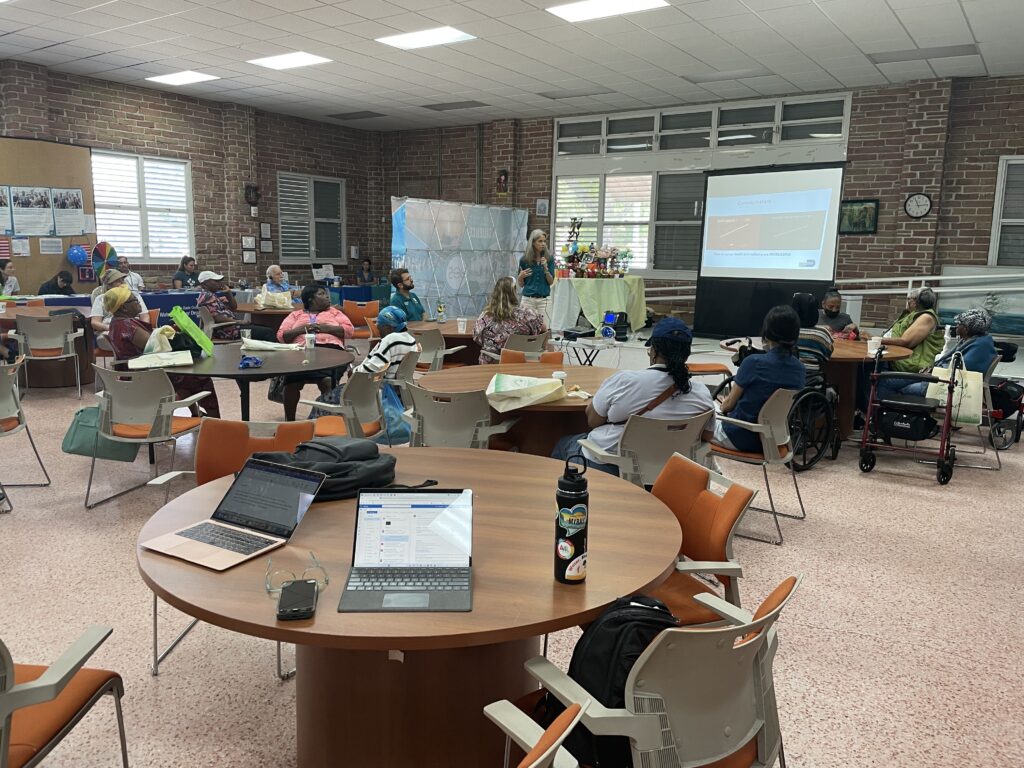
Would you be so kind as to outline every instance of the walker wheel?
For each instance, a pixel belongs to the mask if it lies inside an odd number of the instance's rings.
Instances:
[[[859,467],[861,471],[866,473],[872,471],[876,463],[876,457],[873,451],[867,450],[861,451],[859,462]]]
[[[999,421],[992,426],[989,431],[989,440],[995,450],[1005,450],[1011,447],[1015,441],[1016,435],[1016,425],[1015,420],[1011,419]]]
[[[952,463],[941,459],[938,463],[936,476],[937,480],[940,485],[945,485],[949,483],[952,477],[953,471]]]

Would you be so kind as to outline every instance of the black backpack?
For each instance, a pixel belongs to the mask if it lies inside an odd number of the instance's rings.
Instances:
[[[678,626],[678,621],[661,601],[647,596],[637,595],[618,599],[587,628],[575,646],[568,670],[569,677],[579,683],[599,703],[610,708],[623,708],[625,704],[624,694],[627,677],[636,660],[658,634],[665,629]],[[582,764],[599,768],[633,768],[628,736],[595,736],[582,726],[577,726],[564,743],[564,747]],[[547,693],[537,704],[534,716],[545,728],[566,708],[551,693]]]
[[[388,486],[394,482],[396,458],[391,454],[381,454],[377,444],[369,440],[339,436],[318,438],[299,444],[294,453],[282,452],[263,452],[253,454],[254,458],[294,467],[322,472],[328,476],[316,496],[315,501],[323,501],[352,498],[363,488],[378,488]]]

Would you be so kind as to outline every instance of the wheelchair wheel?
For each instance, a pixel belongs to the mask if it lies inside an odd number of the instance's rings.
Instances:
[[[1006,450],[1012,446],[1016,439],[1016,419],[1004,419],[991,426],[989,432],[989,441],[995,450]]]
[[[826,452],[834,449],[834,423],[831,405],[824,394],[817,390],[806,390],[795,399],[789,415],[789,426],[794,453],[792,464],[794,470],[800,472],[812,468]]]

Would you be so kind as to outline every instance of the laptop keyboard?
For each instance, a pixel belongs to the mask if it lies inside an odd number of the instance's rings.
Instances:
[[[465,591],[470,589],[470,573],[468,568],[428,568],[424,569],[408,568],[359,568],[351,572],[346,589],[353,591]]]
[[[244,555],[252,554],[275,542],[270,539],[206,522],[185,530],[179,531],[177,535]]]

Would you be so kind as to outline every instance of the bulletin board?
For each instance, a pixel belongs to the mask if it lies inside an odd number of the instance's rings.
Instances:
[[[30,139],[0,138],[0,186],[17,186],[82,189],[86,217],[95,217],[90,148]],[[61,270],[67,269],[75,279],[74,285],[76,293],[88,293],[96,287],[95,283],[78,283],[76,268],[67,261],[66,251],[73,244],[83,244],[89,252],[97,240],[94,232],[84,235],[62,236],[62,254],[40,254],[39,237],[29,237],[30,255],[26,257],[12,256],[22,293],[35,293],[40,285]]]

